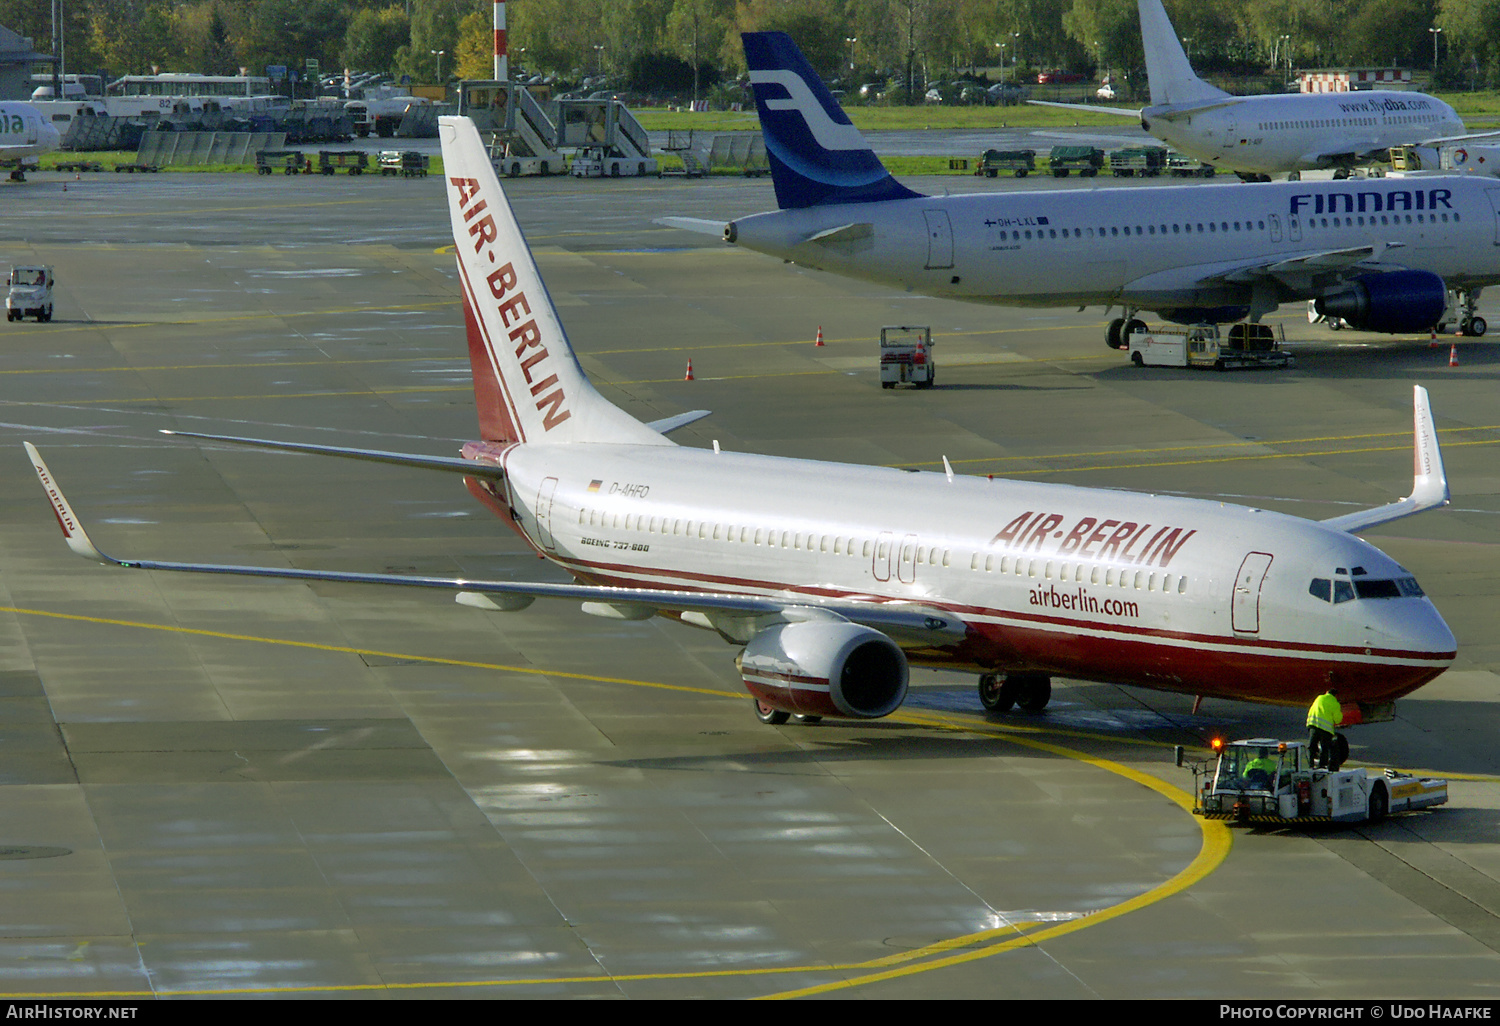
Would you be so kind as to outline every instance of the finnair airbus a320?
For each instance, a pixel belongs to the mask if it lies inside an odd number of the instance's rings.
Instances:
[[[1442,100],[1419,92],[1387,90],[1235,96],[1204,81],[1194,73],[1160,0],[1137,0],[1152,104],[1140,110],[1040,101],[1030,103],[1138,118],[1146,131],[1196,159],[1240,173],[1243,178],[1268,181],[1271,174],[1288,173],[1296,180],[1304,170],[1335,168],[1335,178],[1346,178],[1353,167],[1387,159],[1392,146],[1417,145],[1431,150],[1432,166],[1436,166],[1436,145],[1469,136],[1459,115]]]
[[[1180,323],[1256,321],[1285,302],[1315,300],[1321,312],[1363,330],[1397,333],[1428,331],[1444,314],[1450,289],[1461,294],[1463,332],[1483,335],[1486,322],[1475,313],[1481,288],[1500,282],[1500,181],[1491,178],[1450,176],[1269,184],[1252,188],[1240,184],[1010,191],[940,197],[920,195],[892,178],[787,35],[770,31],[742,36],[780,209],[723,222],[671,217],[661,223],[722,236],[732,244],[820,270],[949,299],[1014,306],[1102,306],[1125,311],[1107,327],[1106,343],[1120,349],[1143,309]]]
[[[1118,491],[885,469],[678,447],[664,433],[704,415],[696,412],[645,425],[604,400],[583,374],[477,133],[468,119],[443,117],[440,132],[481,438],[448,457],[177,433],[291,452],[325,454],[459,474],[472,495],[577,583],[537,584],[113,558],[95,548],[34,447],[26,445],[70,547],[85,558],[120,567],[438,588],[478,608],[519,611],[540,597],[581,601],[588,613],[625,620],[659,615],[716,632],[741,650],[737,666],[763,720],[783,723],[790,715],[874,718],[896,711],[907,695],[910,665],[961,668],[980,674],[980,695],[989,708],[1042,710],[1055,675],[1257,702],[1304,705],[1330,684],[1368,720],[1391,716],[1392,702],[1441,674],[1455,657],[1455,638],[1409,572],[1352,532],[1447,503],[1447,487],[1426,395],[1414,391],[1416,485],[1404,501],[1320,522],[1213,502]]]

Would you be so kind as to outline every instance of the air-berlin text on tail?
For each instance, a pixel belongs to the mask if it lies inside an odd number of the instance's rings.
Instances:
[[[524,291],[516,289],[517,275],[512,263],[507,262],[485,275],[492,297],[498,302],[495,309],[510,341],[515,345],[514,358],[543,418],[543,428],[549,431],[571,417],[565,393],[556,373],[548,373],[552,365],[535,319],[530,317],[531,309]],[[474,254],[484,257],[492,267],[496,262],[493,244],[497,239],[498,232],[493,216],[487,213],[487,200],[479,196],[480,186],[476,179],[455,177],[448,180],[458,190],[459,206],[474,243]],[[495,339],[487,336],[486,341],[498,361],[500,353],[494,351]]]
[[[1168,525],[1156,525],[1125,520],[1083,517],[1064,528],[1066,518],[1063,514],[1029,511],[1014,518],[991,539],[991,544],[1018,553],[1032,552],[1135,565],[1166,567],[1197,530]]]

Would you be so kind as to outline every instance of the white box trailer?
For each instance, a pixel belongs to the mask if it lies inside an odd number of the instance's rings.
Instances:
[[[1221,338],[1217,325],[1203,324],[1183,329],[1162,328],[1132,332],[1126,340],[1131,362],[1138,367],[1153,366],[1208,368],[1220,370],[1295,366],[1295,358],[1283,349],[1281,343],[1268,324],[1232,324],[1227,338]]]

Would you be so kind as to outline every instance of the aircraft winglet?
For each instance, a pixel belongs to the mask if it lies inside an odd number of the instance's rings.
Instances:
[[[1412,492],[1406,497],[1390,504],[1322,521],[1325,526],[1348,532],[1354,532],[1449,504],[1450,494],[1427,389],[1414,385],[1414,480]]]
[[[52,506],[69,548],[80,556],[104,564],[117,565],[116,561],[105,555],[93,545],[34,445],[24,441],[25,448]]]

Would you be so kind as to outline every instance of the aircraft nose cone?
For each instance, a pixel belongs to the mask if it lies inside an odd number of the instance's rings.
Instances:
[[[1428,601],[1418,600],[1420,604],[1398,611],[1393,606],[1389,611],[1392,615],[1379,616],[1367,622],[1366,629],[1374,638],[1382,639],[1376,643],[1415,656],[1430,659],[1452,658],[1456,650],[1456,641],[1450,629],[1436,608]]]

